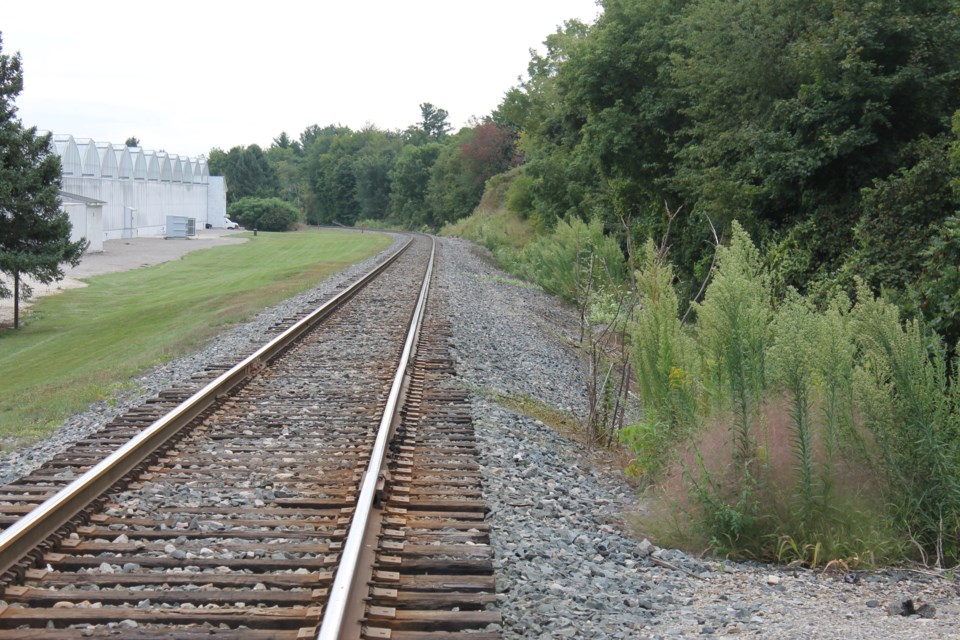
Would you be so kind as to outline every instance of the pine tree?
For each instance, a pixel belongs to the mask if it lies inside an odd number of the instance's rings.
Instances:
[[[2,36],[0,36],[0,272],[10,277],[13,283],[0,281],[0,297],[14,297],[14,328],[19,327],[19,305],[21,297],[29,296],[32,291],[23,276],[29,276],[44,284],[63,278],[62,264],[77,265],[87,245],[86,239],[70,242],[71,225],[67,214],[61,210],[59,194],[61,183],[61,166],[59,158],[50,148],[50,134],[39,136],[35,127],[24,129],[18,117],[14,101],[23,88],[22,62],[19,53],[12,55],[2,54]]]

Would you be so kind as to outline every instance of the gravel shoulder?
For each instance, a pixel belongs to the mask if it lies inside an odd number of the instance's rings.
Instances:
[[[442,238],[434,299],[452,322],[454,355],[460,380],[471,392],[496,556],[499,610],[504,614],[504,638],[679,638],[742,635],[765,638],[895,638],[899,639],[956,638],[960,613],[956,584],[939,577],[900,571],[853,574],[794,571],[772,566],[701,559],[632,538],[622,523],[639,507],[635,493],[622,478],[601,469],[589,451],[540,422],[497,403],[498,395],[524,396],[579,415],[585,411],[585,376],[572,344],[578,332],[574,313],[540,291],[517,282],[493,267],[485,251],[466,241]],[[155,369],[132,381],[128,390],[73,417],[44,442],[0,458],[0,477],[5,482],[19,477],[115,417],[167,387],[182,385],[209,361],[233,362],[250,352],[272,325],[330,294],[383,258],[383,254],[325,280],[317,287],[261,313],[251,322],[226,332],[199,352]],[[889,615],[887,606],[907,600],[934,605],[935,617]]]

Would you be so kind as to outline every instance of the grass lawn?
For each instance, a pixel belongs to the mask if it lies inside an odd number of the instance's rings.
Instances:
[[[70,415],[124,387],[140,371],[195,350],[222,330],[246,320],[262,309],[309,288],[329,276],[388,247],[393,238],[384,234],[310,230],[287,233],[264,233],[247,243],[194,251],[177,260],[150,267],[88,278],[89,286],[37,299],[19,330],[0,329],[0,450],[22,446],[45,436]]]

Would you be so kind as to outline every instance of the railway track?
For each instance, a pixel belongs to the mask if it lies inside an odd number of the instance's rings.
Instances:
[[[29,475],[0,489],[0,569],[3,573],[0,638],[416,638],[492,640],[499,637],[492,562],[466,394],[452,382],[448,327],[429,312],[430,242],[421,237],[358,291],[345,291],[315,314],[291,320],[292,327],[236,366],[215,365],[197,380],[199,389],[172,389],[122,417]],[[130,453],[134,442],[152,449]]]

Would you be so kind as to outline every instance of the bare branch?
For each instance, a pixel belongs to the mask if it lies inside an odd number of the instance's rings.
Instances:
[[[718,255],[718,250],[722,243],[722,235],[719,235],[709,216],[705,216],[710,226],[714,241],[714,252],[710,266],[698,292],[690,302],[687,309],[680,322],[681,326],[684,326],[689,316],[693,309],[694,304],[698,301],[703,294],[710,280],[715,268]]]
[[[682,210],[684,205],[682,204],[675,210],[672,213],[666,200],[664,200],[664,205],[667,216],[667,226],[660,242],[657,252],[657,264],[663,264],[669,252],[669,236],[671,231],[672,225],[674,221]]]

